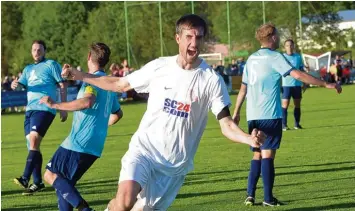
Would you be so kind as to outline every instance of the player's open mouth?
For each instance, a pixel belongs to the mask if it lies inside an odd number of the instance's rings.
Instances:
[[[197,54],[197,50],[187,50],[188,55],[193,57],[194,56]]]

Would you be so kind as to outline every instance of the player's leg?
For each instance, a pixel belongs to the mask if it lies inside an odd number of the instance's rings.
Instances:
[[[261,173],[263,181],[264,191],[264,199],[263,206],[277,206],[281,204],[278,201],[273,195],[273,189],[275,177],[275,171],[274,162],[276,151],[280,146],[282,135],[282,119],[272,119],[270,120],[259,120],[259,129],[265,133],[267,137],[264,143],[261,147]]]
[[[73,207],[77,208],[83,211],[87,211],[91,210],[88,204],[82,197],[78,191],[75,187],[76,183],[87,170],[94,162],[97,158],[97,157],[90,155],[69,150],[60,147],[56,152],[50,161],[48,162],[44,176],[45,181],[56,189],[60,210],[65,210],[69,209]]]
[[[300,125],[301,113],[301,106],[302,92],[302,88],[300,87],[295,87],[294,93],[293,93],[294,111],[294,117],[295,121],[294,128],[297,129],[302,129],[302,126]]]
[[[29,145],[29,153],[25,169],[23,176],[25,178],[29,178],[32,173],[33,177],[33,184],[30,185],[28,189],[23,192],[23,195],[31,195],[36,192],[43,190],[45,187],[42,181],[41,171],[43,160],[42,154],[40,151],[40,146],[41,142],[53,120],[55,117],[55,115],[49,112],[41,111],[32,111],[30,118],[30,122]]]
[[[282,100],[282,126],[284,131],[289,130],[288,126],[287,125],[287,111],[289,104],[291,96],[291,87],[283,87]]]
[[[247,197],[244,202],[245,205],[249,206],[253,206],[255,202],[255,193],[257,184],[260,176],[261,170],[261,154],[260,149],[252,148],[251,149],[253,152],[253,158],[251,161],[250,165],[250,169],[248,177],[247,196]],[[257,128],[257,121],[255,120],[251,120],[253,121],[248,121],[248,130],[250,135],[254,128]]]
[[[139,193],[147,183],[151,176],[151,164],[148,158],[147,158],[139,152],[129,149],[123,157],[121,161],[121,168],[119,181],[117,193],[115,198],[109,203],[108,210],[113,211],[131,210],[134,206],[137,201],[137,197]]]

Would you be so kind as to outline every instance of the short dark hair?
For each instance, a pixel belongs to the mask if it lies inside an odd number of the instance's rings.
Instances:
[[[48,49],[46,47],[46,46],[45,42],[42,40],[35,40],[32,42],[32,46],[34,44],[39,44],[43,46],[44,50]]]
[[[276,34],[276,28],[274,24],[272,23],[267,23],[262,25],[256,30],[256,34],[255,36],[257,40],[261,43],[263,43],[267,42],[270,38],[271,37]]]
[[[294,46],[294,42],[293,39],[289,38],[284,41],[284,46],[286,43],[287,42],[291,42]]]
[[[90,52],[91,60],[95,63],[99,65],[99,67],[105,67],[105,66],[109,61],[110,56],[111,52],[109,47],[106,44],[97,42],[96,43],[92,43],[90,46]]]
[[[176,23],[176,34],[180,34],[181,33],[184,26],[191,28],[199,28],[199,27],[203,28],[204,33],[203,35],[204,37],[207,35],[208,31],[207,25],[205,20],[201,17],[197,15],[193,14],[188,14],[179,18]]]

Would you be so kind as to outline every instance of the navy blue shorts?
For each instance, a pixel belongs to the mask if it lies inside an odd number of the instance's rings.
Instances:
[[[263,131],[266,135],[267,137],[263,145],[259,148],[251,148],[252,151],[260,151],[261,148],[263,150],[270,149],[274,150],[279,149],[281,141],[282,135],[282,119],[269,119],[267,120],[254,120],[248,121],[248,126],[249,134],[251,134],[252,130],[256,128],[257,129]]]
[[[289,87],[283,86],[282,88],[283,92],[282,95],[282,99],[286,99],[290,100],[292,96],[293,99],[301,99],[302,97],[302,88],[301,86],[297,86]]]
[[[93,155],[78,152],[66,149],[60,146],[54,154],[53,156],[47,164],[46,169],[72,182],[74,186],[76,183],[91,166],[95,162],[98,157]]]
[[[25,132],[25,136],[27,136],[31,131],[35,131],[36,132],[42,137],[44,137],[55,117],[55,115],[49,112],[45,111],[41,111],[31,110],[32,111],[27,111],[25,114],[24,128]]]

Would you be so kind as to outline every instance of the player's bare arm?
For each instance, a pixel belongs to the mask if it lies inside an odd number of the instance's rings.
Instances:
[[[121,109],[120,109],[115,113],[110,115],[110,116],[108,124],[110,126],[116,124],[121,118],[122,120],[123,114],[123,113]]]
[[[233,120],[238,126],[240,119],[240,111],[246,96],[247,92],[247,85],[243,84],[242,83],[237,97],[236,104],[236,106],[234,110],[233,116]]]
[[[74,111],[83,110],[89,108],[91,108],[94,104],[96,100],[96,99],[95,95],[87,93],[85,93],[83,98],[78,99],[73,101],[67,102],[56,103],[55,101],[48,96],[45,96],[41,98],[40,103],[46,104],[48,107],[53,108],[58,110],[67,111]]]
[[[76,68],[67,67],[63,67],[62,72],[62,77],[67,79],[70,80],[80,80],[98,87],[105,90],[117,92],[125,92],[130,90],[131,88],[129,83],[126,79],[121,77],[105,76],[98,76],[90,74],[84,73],[75,69]]]
[[[308,84],[312,84],[315,85],[320,86],[331,89],[336,89],[339,94],[342,92],[342,89],[340,84],[334,83],[328,83],[319,79],[316,78],[302,71],[298,70],[292,70],[290,74],[290,75],[296,79]]]
[[[61,100],[61,102],[66,102],[67,100],[67,83],[65,82],[61,82],[57,85],[59,85]],[[65,122],[67,120],[67,116],[68,116],[67,112],[65,111],[60,110],[60,118],[62,122]]]

